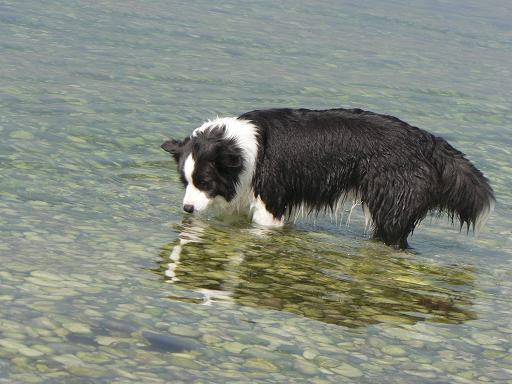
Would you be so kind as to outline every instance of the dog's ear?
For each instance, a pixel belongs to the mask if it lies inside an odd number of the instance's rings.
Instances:
[[[178,162],[180,157],[183,153],[184,142],[177,140],[173,139],[171,140],[165,141],[161,146],[161,148],[173,155],[174,159]]]
[[[217,157],[215,161],[217,167],[225,169],[239,169],[243,167],[243,159],[241,154],[236,151],[225,151],[220,153]]]

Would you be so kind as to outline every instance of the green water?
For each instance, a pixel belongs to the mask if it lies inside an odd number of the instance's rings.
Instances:
[[[165,383],[169,382],[448,383],[512,383],[512,165],[512,7],[509,1],[365,1],[312,3],[299,1],[210,2],[201,0],[189,2],[76,2],[0,1],[0,340],[0,383]],[[185,136],[209,117],[238,115],[251,109],[278,106],[320,108],[359,107],[393,115],[442,136],[465,153],[489,177],[497,195],[496,210],[478,239],[452,228],[446,219],[426,219],[411,238],[412,252],[397,252],[367,238],[360,209],[355,209],[347,228],[348,206],[342,223],[325,218],[299,221],[281,231],[260,231],[242,219],[221,220],[211,217],[186,217],[181,211],[182,190],[172,159],[158,147],[165,138]]]

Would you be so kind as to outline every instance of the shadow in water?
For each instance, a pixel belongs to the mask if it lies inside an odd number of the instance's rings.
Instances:
[[[212,224],[194,217],[188,217],[176,229],[179,233],[179,239],[161,247],[159,267],[153,270],[169,283],[176,284],[178,294],[169,299],[205,305],[220,301],[289,312],[324,322],[354,327],[383,322],[413,323],[419,321],[458,323],[477,318],[471,308],[473,273],[467,266],[442,265],[417,255],[392,250],[379,243],[361,239],[347,239],[334,234],[288,229],[269,231],[252,227],[245,223],[236,222],[228,224],[216,222]]]

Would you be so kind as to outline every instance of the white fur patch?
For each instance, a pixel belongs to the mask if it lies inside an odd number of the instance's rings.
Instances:
[[[482,211],[478,216],[476,219],[474,228],[475,230],[475,235],[477,236],[486,223],[489,217],[492,213],[494,211],[495,205],[495,200],[491,198],[492,199],[489,199],[488,205]]]
[[[214,205],[221,205],[223,210],[231,213],[244,211],[248,212],[251,206],[254,196],[251,184],[255,169],[258,150],[258,143],[257,139],[258,131],[256,126],[249,121],[245,120],[240,120],[235,117],[225,117],[207,121],[202,125],[194,130],[191,136],[195,137],[200,133],[210,129],[214,129],[217,127],[225,127],[224,139],[233,139],[242,151],[244,166],[244,170],[239,176],[239,180],[236,189],[236,195],[229,203],[225,204],[225,201],[216,201]]]
[[[284,216],[280,219],[275,218],[267,209],[263,201],[258,196],[253,202],[251,206],[252,216],[252,221],[257,224],[267,227],[282,227],[284,224]]]
[[[206,193],[198,189],[193,183],[192,175],[195,167],[195,162],[191,153],[187,158],[184,164],[184,172],[185,178],[188,183],[183,201],[183,206],[188,205],[193,205],[195,211],[202,211],[208,206],[212,199],[208,197]]]

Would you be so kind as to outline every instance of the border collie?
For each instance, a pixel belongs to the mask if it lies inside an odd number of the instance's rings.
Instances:
[[[430,212],[447,213],[452,222],[456,217],[460,222],[461,228],[465,224],[478,232],[494,208],[495,199],[492,188],[481,172],[457,150],[444,140],[394,117],[356,109],[307,110],[303,109],[271,109],[251,111],[238,117],[220,118],[205,123],[182,141],[170,140],[162,144],[162,148],[173,155],[186,190],[182,208],[189,213],[202,211],[211,206],[218,206],[222,211],[246,212],[257,225],[283,227],[285,219],[299,212],[313,213],[330,212],[335,214],[350,196],[360,202],[374,237],[393,247],[403,249],[408,247],[407,238],[422,219]]]

